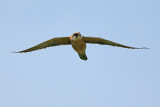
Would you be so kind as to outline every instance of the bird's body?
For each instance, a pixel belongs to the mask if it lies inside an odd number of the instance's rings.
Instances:
[[[86,60],[87,60],[87,57],[85,52],[86,50],[86,44],[83,36],[79,38],[78,39],[78,35],[77,34],[77,38],[75,37],[76,38],[72,37],[75,35],[71,35],[70,38],[73,49],[78,53],[81,59]],[[78,31],[77,33],[78,34]]]
[[[96,44],[107,45],[115,46],[120,47],[132,49],[148,49],[146,48],[137,48],[124,45],[114,42],[104,39],[100,38],[92,37],[85,37],[80,34],[80,32],[77,32],[73,33],[70,37],[66,37],[54,38],[44,42],[32,47],[25,50],[23,50],[15,53],[22,53],[29,52],[37,50],[46,48],[52,46],[67,45],[72,45],[73,49],[77,52],[79,56],[82,60],[86,60],[88,59],[86,55],[86,43]]]

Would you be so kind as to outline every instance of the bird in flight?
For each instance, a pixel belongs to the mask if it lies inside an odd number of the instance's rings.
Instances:
[[[93,44],[108,45],[120,47],[124,48],[133,49],[149,49],[145,47],[141,48],[132,47],[124,45],[108,40],[96,37],[86,37],[80,34],[80,32],[76,32],[74,33],[69,37],[63,37],[53,38],[37,45],[27,49],[17,52],[14,53],[24,53],[33,51],[37,50],[42,49],[53,46],[66,45],[72,45],[73,49],[77,52],[79,56],[82,60],[86,60],[88,59],[86,55],[86,43]]]

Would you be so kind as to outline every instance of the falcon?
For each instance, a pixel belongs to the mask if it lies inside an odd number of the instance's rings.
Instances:
[[[85,60],[87,60],[88,59],[85,50],[86,52],[86,43],[92,44],[109,45],[119,47],[131,49],[149,49],[145,47],[141,48],[132,47],[124,45],[108,40],[97,37],[86,37],[80,34],[80,32],[76,32],[74,33],[69,37],[63,37],[53,38],[37,45],[27,49],[17,52],[14,53],[23,53],[30,52],[41,49],[45,49],[45,48],[53,46],[66,45],[72,45],[73,49],[77,52],[80,58],[80,59]]]

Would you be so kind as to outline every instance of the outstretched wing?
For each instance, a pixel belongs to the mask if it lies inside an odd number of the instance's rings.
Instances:
[[[146,47],[140,48],[132,47],[124,45],[111,41],[105,39],[94,37],[84,37],[86,43],[96,44],[107,45],[115,46],[120,47],[132,49],[148,49]]]
[[[53,46],[66,45],[72,44],[71,43],[70,38],[68,37],[62,37],[58,38],[54,38],[39,44],[30,48],[17,52],[14,53],[22,53],[29,52],[37,50],[42,49]]]

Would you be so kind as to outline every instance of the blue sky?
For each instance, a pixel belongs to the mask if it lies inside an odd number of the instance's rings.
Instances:
[[[160,25],[160,1],[158,0],[0,0],[0,47],[1,51],[0,70],[0,107],[160,107],[160,63],[160,52],[159,48],[160,44],[160,31],[159,33]],[[53,47],[37,51],[31,53],[19,54],[9,53],[12,51],[17,51],[25,49],[47,40],[55,37],[68,36],[77,31],[80,31],[82,35],[89,36],[100,37],[130,46],[141,47],[145,46],[152,49],[146,50],[135,50],[98,45],[87,45],[87,52],[88,60],[86,61],[80,60],[76,52],[72,48],[71,46],[65,46]]]

